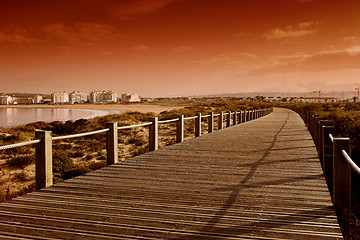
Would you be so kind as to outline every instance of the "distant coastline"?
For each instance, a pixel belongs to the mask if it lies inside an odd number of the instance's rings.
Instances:
[[[157,114],[163,111],[167,111],[177,109],[183,108],[183,106],[173,106],[165,105],[149,104],[145,104],[139,103],[141,104],[109,104],[99,105],[89,104],[59,105],[47,105],[43,104],[23,105],[0,105],[0,108],[45,108],[54,109],[58,108],[69,109],[81,109],[104,110],[125,111],[136,111],[144,113],[149,112],[153,112]]]

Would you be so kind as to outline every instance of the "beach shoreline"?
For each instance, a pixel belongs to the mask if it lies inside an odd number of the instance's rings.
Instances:
[[[134,103],[135,104],[77,104],[69,105],[71,104],[61,105],[36,104],[32,105],[0,105],[0,108],[45,108],[56,109],[60,108],[65,109],[87,109],[100,110],[127,111],[125,112],[137,111],[142,113],[153,112],[157,114],[164,111],[168,111],[176,109],[180,109],[185,106],[164,105],[160,104]]]

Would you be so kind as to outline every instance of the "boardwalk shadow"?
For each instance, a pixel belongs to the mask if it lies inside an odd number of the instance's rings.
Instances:
[[[283,225],[289,225],[288,219],[290,214],[279,215],[279,216],[274,215],[271,219],[272,223],[276,222],[276,224],[269,224],[269,220],[257,220],[247,224],[233,226],[226,228],[218,227],[217,225],[237,200],[241,191],[251,188],[257,188],[268,185],[278,185],[286,183],[291,183],[323,178],[323,174],[317,174],[302,176],[297,176],[288,178],[266,181],[251,184],[247,184],[254,176],[259,166],[263,165],[272,164],[278,161],[264,162],[264,161],[269,155],[274,149],[275,144],[279,135],[283,130],[289,119],[289,113],[287,118],[276,134],[274,135],[270,145],[259,160],[251,164],[239,164],[238,167],[246,166],[251,168],[246,175],[238,184],[220,188],[215,188],[212,190],[217,191],[230,192],[229,196],[222,206],[207,223],[206,225],[201,228],[197,234],[184,236],[171,239],[211,239],[211,232],[228,234],[235,236],[238,234],[245,234],[253,231],[251,227],[255,224],[258,227],[265,229],[277,228]],[[331,210],[328,208],[318,209],[314,208],[313,210],[300,210],[295,215],[307,215],[317,210],[317,218],[326,217],[328,211],[318,211],[319,210]],[[295,159],[287,161],[298,161],[303,159]],[[302,158],[305,159],[314,159],[313,157],[311,158]],[[304,147],[308,149],[308,146]]]

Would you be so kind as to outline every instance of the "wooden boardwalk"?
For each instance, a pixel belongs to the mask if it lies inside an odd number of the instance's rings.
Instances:
[[[341,234],[313,142],[300,117],[294,112],[284,109],[275,109],[274,113],[259,119],[211,133],[155,152],[148,153],[53,186],[0,204],[0,239],[161,239],[343,239]]]

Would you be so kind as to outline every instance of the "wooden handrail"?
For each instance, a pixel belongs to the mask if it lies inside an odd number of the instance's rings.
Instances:
[[[8,145],[4,146],[0,146],[0,150],[35,144],[36,174],[36,188],[39,189],[53,185],[53,179],[52,142],[55,140],[74,138],[87,136],[106,132],[107,166],[118,162],[118,130],[130,129],[132,128],[149,126],[149,151],[154,151],[158,149],[158,125],[161,123],[176,123],[176,142],[183,142],[184,138],[184,120],[195,119],[195,137],[201,136],[201,118],[208,118],[208,133],[214,131],[214,116],[218,116],[219,125],[219,130],[223,128],[223,116],[226,115],[222,112],[217,115],[212,112],[207,115],[202,115],[199,113],[195,116],[186,118],[182,115],[175,119],[163,120],[159,121],[157,117],[153,118],[150,122],[135,125],[118,127],[118,122],[107,123],[105,129],[82,133],[63,136],[52,137],[52,131],[37,130],[35,133],[36,140],[27,142]],[[240,123],[247,121],[245,116],[249,116],[248,120],[250,120],[264,116],[272,112],[270,108],[257,110],[256,111],[244,111],[229,113],[227,114],[227,127],[231,127],[231,117],[233,114],[233,125],[237,125],[237,114],[240,113],[239,122]],[[242,117],[242,113],[244,113],[244,118]],[[253,117],[250,118],[250,113]]]

